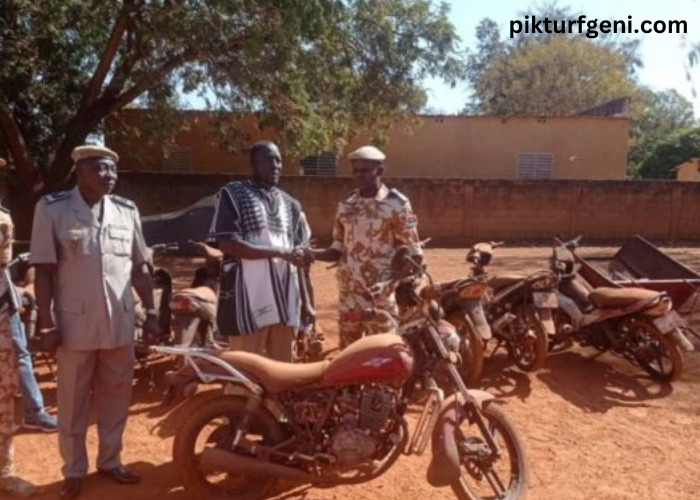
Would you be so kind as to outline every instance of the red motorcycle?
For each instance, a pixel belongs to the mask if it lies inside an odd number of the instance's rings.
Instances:
[[[422,454],[432,441],[432,458],[426,478],[435,487],[450,486],[457,498],[465,500],[498,499],[518,500],[526,497],[528,469],[521,440],[509,420],[487,392],[467,389],[457,369],[460,339],[453,326],[437,317],[435,305],[440,293],[430,282],[417,292],[421,302],[414,315],[399,327],[385,311],[371,309],[364,312],[371,317],[380,316],[394,325],[397,332],[364,337],[351,345],[333,359],[304,364],[281,363],[247,352],[217,352],[185,347],[154,347],[159,352],[184,356],[187,365],[170,377],[170,395],[193,395],[199,383],[217,383],[225,386],[224,391],[206,392],[186,401],[186,416],[175,436],[173,453],[174,465],[189,495],[199,499],[221,498],[256,500],[266,495],[277,478],[328,486],[365,483],[385,473],[402,454]],[[404,415],[418,388],[428,391],[428,398],[412,433]],[[446,399],[434,379],[438,375],[451,381],[454,394]]]

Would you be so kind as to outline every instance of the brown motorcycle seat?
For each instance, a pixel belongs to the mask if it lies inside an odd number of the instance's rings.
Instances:
[[[651,301],[660,295],[659,292],[638,288],[622,288],[600,287],[591,291],[588,298],[595,306],[605,308],[615,308],[628,306],[638,302],[647,302]]]
[[[173,297],[180,296],[193,296],[198,298],[210,302],[217,302],[217,295],[211,288],[204,286],[201,287],[191,288],[184,289],[177,292],[173,293]]]
[[[523,275],[517,275],[506,275],[496,276],[489,279],[487,283],[492,289],[498,290],[505,287],[524,280],[527,277]]]
[[[251,376],[267,390],[272,393],[277,393],[303,386],[320,380],[329,364],[327,360],[311,363],[290,363],[275,361],[256,354],[243,351],[228,351],[220,355],[221,359],[233,367]]]

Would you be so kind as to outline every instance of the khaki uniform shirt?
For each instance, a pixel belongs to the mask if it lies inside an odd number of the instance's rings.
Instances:
[[[342,253],[337,273],[341,314],[351,310],[361,310],[374,305],[366,297],[366,290],[379,282],[391,279],[390,263],[396,249],[403,245],[409,245],[412,255],[422,255],[417,230],[417,220],[408,199],[396,189],[389,189],[383,184],[374,198],[363,198],[356,190],[339,203],[334,226],[332,247]],[[386,309],[393,309],[396,304],[392,293],[376,305]]]
[[[72,350],[89,350],[112,349],[133,343],[135,317],[131,278],[132,265],[140,265],[147,261],[147,248],[143,238],[138,210],[132,201],[114,195],[104,196],[102,204],[102,221],[87,204],[76,187],[72,190],[42,197],[35,210],[29,260],[33,264],[57,264],[54,286],[54,311],[63,347]],[[95,212],[100,212],[97,204]]]

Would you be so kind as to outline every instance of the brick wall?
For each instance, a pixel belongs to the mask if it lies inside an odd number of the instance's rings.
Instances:
[[[700,240],[700,183],[681,183],[673,181],[527,181],[395,178],[386,181],[389,186],[397,188],[409,197],[418,216],[421,235],[441,242],[462,245],[475,240],[498,239],[510,241],[549,240],[555,233],[565,236],[583,233],[587,240],[611,241],[622,240],[634,234],[640,234],[652,240],[685,241]],[[136,201],[144,215],[173,211],[183,208],[201,198],[214,193],[233,177],[222,175],[187,175],[144,173],[121,173],[118,192]],[[284,176],[282,180],[282,187],[302,202],[315,234],[320,238],[329,238],[337,201],[354,187],[352,179],[347,177],[319,178]]]

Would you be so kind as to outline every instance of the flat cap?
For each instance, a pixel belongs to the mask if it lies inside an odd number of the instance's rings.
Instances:
[[[0,168],[1,168],[7,165],[6,161],[2,158],[0,158]]]
[[[384,153],[376,147],[368,145],[369,146],[364,146],[352,152],[348,156],[348,160],[364,160],[382,162],[384,161],[386,157]]]
[[[71,157],[74,163],[78,163],[80,161],[91,158],[106,158],[110,159],[116,163],[119,160],[119,156],[113,151],[105,147],[96,145],[83,145],[75,148],[72,152]]]

